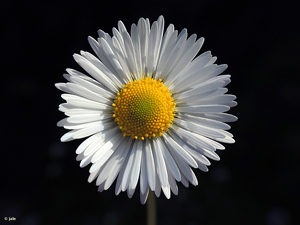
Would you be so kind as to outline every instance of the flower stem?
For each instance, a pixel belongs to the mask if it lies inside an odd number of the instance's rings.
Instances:
[[[155,196],[153,191],[149,191],[149,194],[147,202],[147,225],[156,225],[156,201]]]

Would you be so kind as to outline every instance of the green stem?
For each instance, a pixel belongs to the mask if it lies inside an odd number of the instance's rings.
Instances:
[[[147,225],[156,225],[156,200],[155,195],[153,191],[149,191],[149,194],[147,202]]]

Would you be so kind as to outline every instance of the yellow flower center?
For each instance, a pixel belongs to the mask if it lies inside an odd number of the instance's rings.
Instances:
[[[129,136],[134,139],[142,139],[160,136],[166,131],[167,131],[171,124],[175,114],[174,110],[176,105],[167,86],[162,83],[161,80],[156,80],[149,77],[138,80],[130,81],[129,84],[124,85],[123,89],[118,93],[112,105],[114,109],[113,116],[118,124],[123,133],[124,136]]]

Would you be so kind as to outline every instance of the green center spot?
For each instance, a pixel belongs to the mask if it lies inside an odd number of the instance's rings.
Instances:
[[[153,107],[152,106],[151,101],[149,100],[143,100],[138,106],[139,112],[140,110],[143,114],[147,114],[151,112]]]

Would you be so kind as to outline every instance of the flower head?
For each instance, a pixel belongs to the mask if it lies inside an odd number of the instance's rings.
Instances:
[[[177,181],[188,187],[189,183],[197,185],[197,179],[191,167],[207,171],[210,164],[208,159],[219,160],[216,150],[226,148],[218,142],[229,143],[234,143],[233,136],[227,130],[231,127],[224,122],[234,122],[237,118],[225,112],[236,104],[234,95],[226,94],[227,90],[226,86],[230,81],[230,75],[219,75],[226,69],[228,65],[215,65],[216,57],[212,56],[210,50],[196,57],[204,41],[203,37],[197,40],[195,33],[188,38],[187,30],[183,29],[179,34],[171,23],[164,33],[164,20],[162,16],[150,26],[149,20],[141,18],[137,25],[133,24],[129,34],[121,20],[118,24],[118,29],[113,28],[113,37],[99,29],[99,39],[88,38],[89,42],[97,57],[87,52],[81,51],[81,55],[74,54],[75,61],[89,74],[87,75],[72,69],[67,69],[68,74],[63,75],[69,82],[56,84],[57,88],[65,92],[61,97],[67,101],[59,106],[59,110],[65,113],[68,117],[59,121],[57,125],[71,130],[60,138],[64,142],[89,137],[79,145],[76,151],[81,168],[91,163],[89,182],[95,181],[99,191],[107,190],[117,178],[115,192],[127,191],[128,196],[132,197],[139,181],[141,202],[145,203],[150,189],[159,197],[162,190],[166,197],[170,198],[171,192],[178,194]]]

